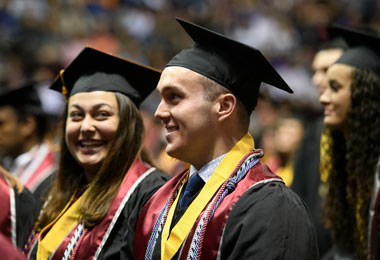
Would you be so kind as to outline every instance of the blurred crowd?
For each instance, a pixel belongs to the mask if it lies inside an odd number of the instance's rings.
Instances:
[[[224,34],[261,50],[293,89],[296,94],[283,96],[279,91],[272,93],[269,88],[262,88],[262,100],[252,115],[252,124],[256,126],[251,130],[257,146],[265,150],[265,162],[283,177],[289,186],[292,182],[292,164],[296,150],[302,139],[304,131],[302,121],[320,111],[317,88],[313,87],[311,79],[311,62],[319,44],[327,38],[326,26],[333,23],[339,23],[355,27],[380,28],[379,1],[371,0],[356,1],[350,0],[190,0],[0,0],[0,82],[6,82],[10,86],[16,86],[25,79],[32,79],[41,82],[48,82],[77,55],[84,46],[90,46],[161,69],[176,52],[192,43],[175,22],[174,17],[184,18]],[[186,166],[165,155],[163,148],[164,144],[161,135],[162,127],[152,116],[157,105],[155,93],[142,106],[146,127],[145,140],[148,150],[161,168],[174,175]],[[62,100],[58,97],[42,88],[41,92],[44,107],[53,116],[59,116]]]

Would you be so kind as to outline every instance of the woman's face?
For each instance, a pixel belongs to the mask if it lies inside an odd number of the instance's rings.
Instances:
[[[346,125],[351,101],[351,89],[352,77],[354,68],[350,66],[342,64],[334,64],[327,70],[327,86],[321,89],[320,102],[324,108],[324,124],[327,126],[336,128],[344,130]]]
[[[87,179],[89,178],[88,174],[95,175],[108,152],[110,148],[110,144],[117,130],[119,122],[119,112],[117,100],[115,94],[111,92],[98,91],[86,92],[78,93],[70,97],[68,101],[68,113],[66,121],[65,140],[69,150],[72,155],[85,171]]]

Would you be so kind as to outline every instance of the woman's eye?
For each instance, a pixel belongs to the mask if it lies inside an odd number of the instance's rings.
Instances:
[[[72,118],[74,120],[79,119],[83,117],[82,113],[81,113],[77,111],[74,111],[70,113],[70,118]]]
[[[339,90],[340,86],[336,81],[332,81],[331,83],[330,81],[330,88],[335,92]]]
[[[101,111],[99,112],[97,112],[96,117],[100,119],[104,119],[109,117],[110,115],[110,113],[109,112]]]

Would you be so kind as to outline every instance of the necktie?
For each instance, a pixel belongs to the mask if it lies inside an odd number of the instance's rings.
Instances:
[[[192,197],[202,188],[205,183],[204,182],[198,174],[199,173],[194,173],[189,179],[182,197],[179,204],[180,208],[181,209],[182,209],[187,206],[187,205]]]

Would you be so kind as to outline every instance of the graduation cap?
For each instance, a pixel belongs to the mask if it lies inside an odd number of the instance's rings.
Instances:
[[[23,82],[20,86],[15,88],[11,88],[7,85],[3,85],[0,92],[0,106],[11,106],[16,108],[19,107],[27,107],[31,110],[41,110],[41,101],[37,92],[34,86],[36,83],[32,81],[26,81],[28,82]]]
[[[380,40],[379,36],[371,33],[362,31],[355,29],[345,27],[338,25],[334,25],[333,32],[334,35],[339,35],[344,38],[347,43],[349,47],[343,54],[335,63],[349,65],[361,69],[367,69],[372,71],[380,77]]]
[[[317,49],[319,51],[329,49],[342,49],[343,51],[347,49],[349,47],[345,40],[344,41],[343,37],[338,34],[334,25],[330,25],[326,27],[326,31],[327,33],[326,38],[323,39],[322,43],[320,43]]]
[[[259,50],[228,38],[218,33],[179,18],[175,18],[195,43],[191,48],[183,50],[178,54],[172,58],[166,66],[177,66],[184,67],[213,80],[231,91],[236,97],[240,99],[249,113],[256,107],[261,81],[293,94],[291,89],[283,79],[262,54]]]
[[[159,80],[161,73],[159,70],[139,64],[133,61],[105,53],[89,47],[85,47],[75,59],[68,65],[66,69],[62,70],[49,88],[63,93],[68,97],[81,92],[102,91],[118,92],[127,95],[138,106],[155,88]]]

